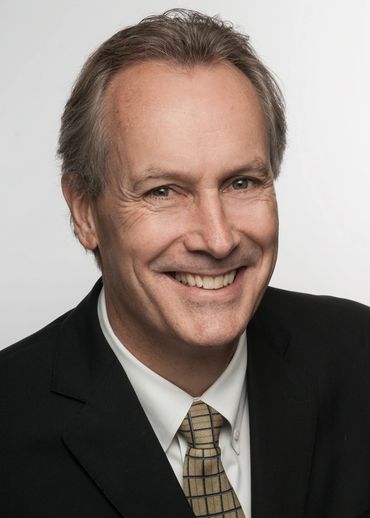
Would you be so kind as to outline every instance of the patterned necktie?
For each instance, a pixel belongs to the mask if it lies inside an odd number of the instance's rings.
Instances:
[[[219,436],[223,421],[222,415],[212,408],[201,401],[196,401],[192,405],[187,415],[180,426],[179,431],[187,440],[188,446],[184,462],[183,477],[184,492],[191,506],[195,516],[206,518],[212,517],[225,518],[245,518],[238,499],[225,473],[221,460],[221,451],[218,445]]]

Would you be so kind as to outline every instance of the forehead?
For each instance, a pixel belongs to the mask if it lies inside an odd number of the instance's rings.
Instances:
[[[207,110],[208,115],[218,106],[226,112],[234,110],[238,107],[246,110],[245,116],[251,115],[257,104],[260,109],[260,101],[250,80],[238,69],[232,64],[225,62],[209,64],[201,64],[190,67],[183,66],[165,61],[149,61],[132,65],[117,74],[111,83],[106,94],[106,101],[116,122],[126,124],[150,111],[164,109],[196,112],[201,107],[198,117]]]
[[[222,63],[206,65],[198,65],[188,68],[166,62],[155,61],[136,64],[117,74],[109,87],[106,97],[108,112],[111,121],[116,150],[125,164],[131,168],[142,166],[144,161],[186,161],[190,169],[211,166],[211,162],[229,160],[232,155],[237,162],[239,154],[267,155],[268,149],[264,116],[257,93],[248,78],[232,64]],[[264,160],[265,156],[244,156],[240,160],[258,158]]]

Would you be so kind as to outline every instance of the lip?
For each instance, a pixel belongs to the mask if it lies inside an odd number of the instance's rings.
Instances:
[[[182,293],[190,299],[199,300],[207,299],[218,300],[227,299],[231,298],[239,292],[242,284],[244,275],[247,267],[236,268],[237,273],[234,282],[231,284],[219,289],[209,289],[199,288],[195,286],[186,285],[176,280],[172,274],[172,272],[165,274],[165,277]],[[234,270],[227,270],[226,273],[228,273]],[[212,276],[221,275],[213,273]]]
[[[203,270],[197,271],[186,269],[178,269],[174,271],[170,271],[162,272],[170,275],[174,275],[176,273],[182,273],[186,274],[188,273],[194,276],[198,275],[201,276],[209,276],[213,277],[222,276],[232,272],[241,270],[243,267],[239,266],[235,266],[227,269],[218,270],[206,271]]]

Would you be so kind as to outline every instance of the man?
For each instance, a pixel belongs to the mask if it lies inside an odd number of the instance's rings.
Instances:
[[[274,187],[285,145],[285,123],[282,98],[275,82],[243,36],[219,20],[193,12],[174,10],[119,32],[102,45],[86,63],[64,111],[60,141],[63,191],[71,212],[76,236],[85,248],[94,252],[103,277],[79,306],[34,335],[1,352],[1,515],[12,517],[182,517],[201,516],[271,518],[348,518],[370,516],[370,311],[366,307],[346,301],[267,288],[276,260],[278,224]]]

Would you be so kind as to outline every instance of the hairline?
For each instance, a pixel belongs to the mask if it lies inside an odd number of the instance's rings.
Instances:
[[[113,158],[112,154],[117,153],[117,149],[112,149],[112,145],[116,148],[117,140],[114,133],[116,128],[114,128],[114,106],[109,91],[117,77],[129,69],[149,63],[161,63],[175,69],[182,69],[186,71],[191,71],[199,67],[205,68],[214,66],[218,64],[223,64],[231,68],[238,70],[249,82],[256,94],[264,117],[266,134],[268,141],[269,153],[271,162],[271,139],[270,130],[272,125],[268,118],[268,114],[264,104],[264,100],[258,91],[253,81],[243,70],[230,60],[223,57],[217,57],[211,61],[207,61],[199,59],[191,63],[183,63],[171,56],[167,57],[162,57],[151,56],[144,58],[141,57],[123,65],[118,69],[108,74],[101,86],[100,90],[94,98],[95,108],[90,112],[94,120],[93,126],[102,126],[102,131],[98,131],[101,147],[104,151],[105,159],[103,171],[101,178],[100,188],[95,192],[89,193],[95,198],[102,194],[107,184],[108,175],[112,170],[110,166]],[[272,170],[273,177],[275,180],[279,174]],[[96,122],[100,119],[101,123]]]

